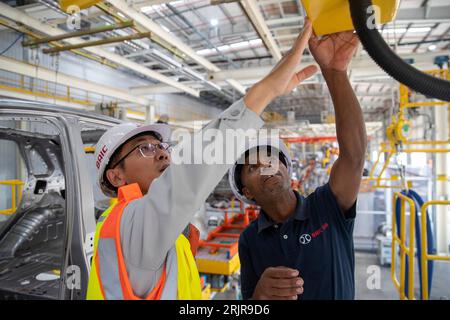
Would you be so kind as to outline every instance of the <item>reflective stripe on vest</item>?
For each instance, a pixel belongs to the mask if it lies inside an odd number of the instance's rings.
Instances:
[[[124,208],[130,202],[143,196],[137,184],[132,184],[119,188],[119,198],[117,203],[106,210],[98,220],[94,244],[94,255],[88,287],[87,299],[142,299],[135,296],[131,286],[123,257],[120,239],[120,221]],[[146,298],[150,300],[159,299],[201,299],[201,292],[199,275],[191,249],[191,245],[184,235],[180,235],[174,246],[169,250],[160,279],[153,289]]]

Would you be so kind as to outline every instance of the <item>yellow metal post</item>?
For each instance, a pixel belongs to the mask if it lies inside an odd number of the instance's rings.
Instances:
[[[413,201],[411,199],[410,206],[410,220],[409,224],[410,228],[409,233],[409,262],[408,285],[409,283],[408,289],[409,299],[412,300],[414,299],[414,264],[415,242],[415,206]]]
[[[383,174],[387,168],[393,155],[392,153],[389,153],[384,163],[381,171],[377,179],[377,186],[380,186],[380,182]]]
[[[405,287],[405,278],[406,256],[406,252],[404,244],[405,235],[406,231],[405,220],[405,208],[404,203],[405,202],[401,201],[401,205],[400,226],[400,255],[401,253],[400,262],[400,295],[402,300],[406,299],[404,291]]]
[[[16,185],[12,185],[11,192],[11,209],[14,213],[16,210],[16,187],[17,187]]]
[[[398,192],[395,192],[393,198],[392,235],[392,252],[391,275],[394,285],[399,291],[400,299],[414,299],[414,258],[415,212],[415,205],[412,199]],[[405,204],[408,203],[410,208],[410,213],[409,246],[406,245],[406,213]],[[400,200],[401,211],[400,216],[400,237],[397,236],[396,226],[398,222],[397,222],[395,213],[396,211],[396,204],[398,197]],[[397,243],[398,243],[400,254],[400,280],[397,279],[395,269],[396,265],[395,252]],[[408,275],[408,281],[409,285],[407,296],[405,293],[406,265],[406,258],[407,254],[409,258]]]
[[[391,255],[391,277],[393,281],[395,287],[398,289],[400,285],[396,277],[395,269],[396,261],[396,249],[397,235],[395,231],[396,229],[396,219],[395,214],[393,214],[392,219],[392,234]],[[394,193],[393,200],[393,204],[392,208],[394,213],[396,210],[396,197]]]
[[[422,280],[422,297],[425,301],[429,299],[428,281],[428,260],[437,260],[446,261],[450,262],[450,256],[428,255],[427,236],[427,225],[426,216],[427,208],[432,205],[450,205],[450,201],[439,200],[435,200],[424,203],[421,209],[421,228],[422,232],[421,237],[421,258]]]

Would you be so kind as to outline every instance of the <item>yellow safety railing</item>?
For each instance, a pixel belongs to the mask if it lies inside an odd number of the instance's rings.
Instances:
[[[394,285],[399,292],[401,300],[409,299],[414,300],[414,257],[415,247],[414,243],[415,229],[415,207],[414,200],[396,191],[393,196],[392,236],[392,252],[391,275]],[[396,207],[397,199],[400,199],[401,212],[400,215],[400,236],[397,235],[397,228]],[[406,244],[407,235],[406,232],[406,211],[405,204],[408,203],[410,211],[409,232],[409,245]],[[400,252],[400,280],[398,280],[396,273],[396,245],[398,244]],[[406,256],[409,256],[408,271],[408,296],[405,295],[406,262]]]
[[[409,108],[423,107],[432,106],[448,106],[450,102],[432,100],[428,101],[420,102],[409,101],[409,95],[412,91],[404,84],[400,84],[400,96],[401,102],[400,109]],[[440,78],[446,80],[450,80],[450,71],[447,69],[436,69],[430,70],[424,72],[435,77]]]
[[[422,297],[425,301],[429,299],[428,276],[428,260],[435,260],[446,261],[450,262],[450,255],[447,256],[443,255],[432,255],[428,254],[427,241],[427,219],[426,221],[427,209],[428,207],[434,205],[450,205],[450,201],[440,200],[427,201],[429,202],[424,203],[421,209],[421,231],[422,229],[421,238],[421,258],[422,280]]]
[[[367,178],[362,179],[370,181],[375,181],[375,185],[372,187],[379,188],[405,188],[401,185],[389,185],[385,184],[385,185],[381,184],[382,181],[390,181],[401,182],[398,176],[394,175],[389,178],[383,178],[383,175],[386,170],[387,169],[392,157],[394,154],[391,149],[387,147],[386,143],[382,142],[381,144],[381,148],[379,152],[376,160],[373,165]],[[387,153],[387,157],[383,164],[382,168],[380,172],[376,178],[375,175],[375,169],[379,166],[381,156],[383,153]]]
[[[410,101],[411,89],[404,85],[400,83],[400,94],[399,115],[399,119],[404,119],[406,112],[406,108],[429,107],[447,107],[449,111],[448,123],[450,127],[450,102],[434,100],[418,102],[414,101]],[[439,141],[432,140],[428,141],[409,141],[406,139],[402,144],[409,145],[433,145],[431,146],[440,145],[446,145],[450,144],[450,131],[448,139],[449,140]],[[438,69],[434,70],[431,70],[424,72],[430,75],[446,80],[450,80],[450,73],[448,69]],[[440,148],[418,149],[413,148],[409,149],[402,150],[402,152],[412,153],[413,152],[436,152],[434,153],[450,152],[450,148]]]
[[[21,201],[22,195],[22,191],[24,183],[22,181],[18,180],[2,180],[1,182],[0,180],[0,185],[6,185],[11,187],[11,208],[0,210],[0,214],[6,215],[10,215],[16,212],[17,207],[17,203]]]
[[[391,185],[381,183],[382,181],[401,182],[400,176],[394,175],[390,177],[383,177],[383,176],[391,161],[396,151],[395,149],[387,147],[385,142],[381,142],[381,147],[376,160],[373,165],[371,169],[368,177],[363,178],[363,180],[371,181],[375,181],[374,188],[404,188],[405,186],[401,184],[397,184]],[[417,153],[421,152],[430,153],[446,153],[450,152],[450,148],[417,149],[404,149],[400,152],[411,153]],[[444,141],[437,141],[417,142],[405,142],[404,144],[414,145],[413,144],[450,144],[450,142]],[[381,155],[385,152],[387,155],[380,172],[376,177],[375,175],[375,169],[379,166]],[[443,182],[449,182],[450,180],[448,177],[439,177],[436,181]]]
[[[449,115],[448,122],[450,127],[450,102],[432,100],[421,102],[411,101],[410,97],[413,92],[406,86],[400,83],[400,96],[399,111],[397,115],[393,117],[391,125],[387,128],[386,133],[388,141],[381,143],[381,147],[377,158],[370,172],[369,177],[363,180],[376,181],[374,188],[402,188],[405,186],[399,185],[395,185],[381,184],[382,181],[398,181],[398,176],[393,176],[389,178],[384,178],[383,175],[388,167],[393,155],[398,152],[397,147],[401,145],[403,147],[400,151],[403,153],[450,153],[450,131],[448,140],[411,141],[402,129],[407,128],[406,132],[408,132],[411,124],[405,115],[408,108],[427,107],[447,107],[449,111]],[[425,71],[430,75],[444,79],[450,80],[450,74],[449,70],[441,69]],[[380,172],[376,178],[374,175],[375,170],[379,164],[381,154],[386,154],[386,159]],[[448,182],[448,179],[438,180],[441,181]]]
[[[76,90],[79,92],[76,96],[69,86],[65,86],[61,84],[57,84],[56,93],[54,88],[50,90],[49,85],[52,84],[48,81],[35,81],[32,86],[31,84],[32,77],[20,76],[20,79],[17,79],[5,77],[0,77],[0,88],[8,91],[47,98],[65,102],[74,103],[86,106],[90,106],[95,105],[96,101],[91,100],[87,91],[83,91],[83,95],[80,90]]]

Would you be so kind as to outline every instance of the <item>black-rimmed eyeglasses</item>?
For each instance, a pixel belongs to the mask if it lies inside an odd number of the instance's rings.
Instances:
[[[169,154],[172,150],[172,146],[168,143],[162,142],[157,144],[147,143],[140,144],[133,148],[112,166],[111,169],[113,169],[121,162],[133,152],[137,149],[139,150],[140,154],[144,157],[155,157],[157,148],[161,150],[167,151]]]

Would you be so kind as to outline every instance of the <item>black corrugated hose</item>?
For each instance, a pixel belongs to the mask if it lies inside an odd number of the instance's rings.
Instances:
[[[375,26],[369,26],[368,22],[373,21],[372,0],[349,0],[352,19],[356,31],[363,45],[370,56],[385,72],[398,81],[404,84],[413,90],[434,98],[445,101],[450,101],[450,82],[432,76],[421,72],[404,61],[389,47]]]

